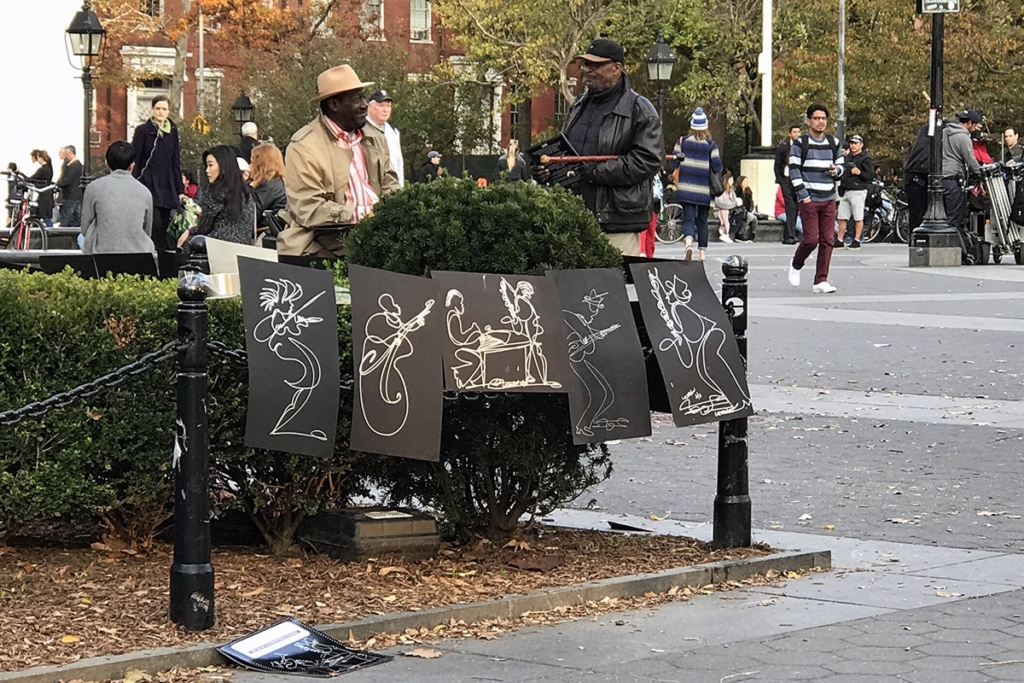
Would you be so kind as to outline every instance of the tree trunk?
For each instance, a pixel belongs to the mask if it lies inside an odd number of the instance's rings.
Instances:
[[[532,146],[532,99],[528,98],[519,104],[518,108],[519,116],[519,125],[516,134],[519,144],[521,150],[525,151]]]
[[[174,69],[169,90],[169,103],[172,117],[182,118],[183,114],[182,101],[186,70],[186,62],[188,43],[188,29],[177,40],[175,46],[175,56]],[[192,0],[181,0],[181,16],[187,16],[191,8]]]

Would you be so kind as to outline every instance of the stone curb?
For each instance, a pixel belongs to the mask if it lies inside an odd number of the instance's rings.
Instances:
[[[469,623],[481,620],[518,617],[526,612],[539,612],[610,598],[641,596],[647,592],[662,593],[673,587],[702,586],[712,583],[741,580],[771,570],[782,572],[815,569],[831,569],[831,551],[791,551],[758,558],[732,560],[609,579],[547,590],[526,595],[510,595],[497,600],[448,606],[419,611],[369,617],[349,623],[318,626],[319,630],[342,641],[347,640],[350,632],[359,640],[365,640],[378,632],[398,633],[410,628],[430,628],[454,620]],[[153,673],[177,667],[199,667],[226,664],[225,660],[216,650],[219,644],[201,643],[182,648],[159,648],[120,655],[96,657],[64,665],[45,666],[10,672],[0,672],[0,683],[55,683],[60,680],[101,681],[122,678],[129,669]]]

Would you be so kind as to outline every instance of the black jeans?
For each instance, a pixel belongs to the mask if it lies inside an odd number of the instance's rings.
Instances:
[[[915,174],[908,174],[905,181],[904,188],[907,197],[909,218],[909,228],[912,230],[920,226],[924,219],[928,203],[927,176]]]
[[[176,251],[176,243],[168,236],[167,231],[171,218],[171,209],[160,207],[154,207],[151,238],[157,251]]]
[[[798,204],[796,198],[795,189],[787,177],[780,185],[782,192],[784,201],[786,218],[786,223],[783,230],[783,239],[786,241],[796,241],[796,227],[798,216]]]
[[[964,229],[964,221],[966,213],[967,204],[964,190],[959,179],[953,178],[944,178],[942,182],[943,186],[943,199],[948,225],[962,233]]]

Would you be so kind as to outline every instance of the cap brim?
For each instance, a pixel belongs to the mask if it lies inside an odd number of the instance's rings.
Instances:
[[[605,63],[615,61],[609,58],[586,54],[582,54],[576,58],[579,59],[595,63]]]
[[[375,84],[375,82],[361,82],[354,87],[324,94],[313,98],[308,101],[311,103],[316,103],[343,92],[347,92],[351,90],[364,89]]]

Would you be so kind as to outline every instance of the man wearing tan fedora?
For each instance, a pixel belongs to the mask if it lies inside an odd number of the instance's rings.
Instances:
[[[316,229],[320,227],[356,223],[370,213],[381,195],[399,188],[398,178],[389,160],[388,144],[383,134],[373,126],[366,126],[368,104],[363,90],[372,82],[362,82],[349,64],[326,70],[317,77],[318,95],[310,101],[319,103],[321,115],[292,136],[286,155],[285,184],[288,205],[280,214],[288,225],[277,238],[277,251],[283,255],[312,255],[326,257],[344,256],[344,230]]]

